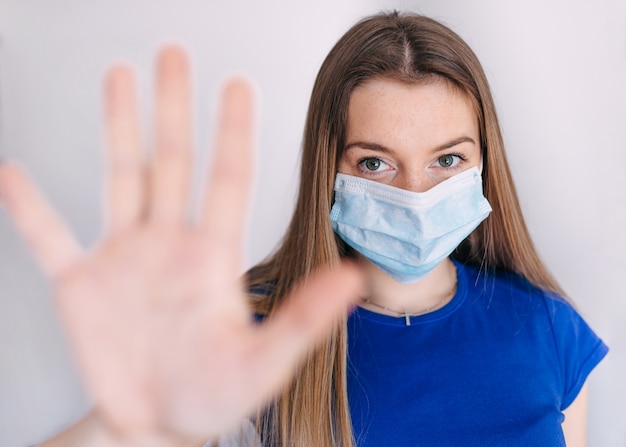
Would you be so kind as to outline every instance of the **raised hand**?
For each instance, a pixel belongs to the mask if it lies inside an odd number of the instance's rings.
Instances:
[[[224,87],[208,184],[199,214],[189,219],[188,204],[192,158],[189,66],[183,49],[173,46],[162,49],[157,60],[154,123],[154,151],[143,151],[133,77],[128,67],[114,67],[107,75],[105,83],[106,123],[109,153],[107,181],[107,227],[101,242],[93,251],[85,252],[18,165],[5,162],[0,168],[0,189],[4,205],[54,286],[56,305],[95,408],[95,414],[108,435],[114,435],[118,441],[150,445],[210,438],[228,431],[272,396],[289,377],[306,351],[330,327],[360,286],[360,276],[353,266],[345,265],[318,273],[289,298],[273,319],[260,326],[253,324],[240,281],[242,244],[252,172],[253,124],[253,96],[248,83],[234,78]]]

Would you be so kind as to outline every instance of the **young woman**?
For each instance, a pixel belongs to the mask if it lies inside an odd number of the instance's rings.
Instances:
[[[184,219],[189,173],[189,93],[186,62],[178,49],[164,50],[158,72],[155,155],[147,166],[141,158],[131,80],[125,68],[110,73],[107,93],[112,170],[109,185],[110,231],[98,251],[82,256],[75,243],[16,166],[0,168],[3,201],[57,285],[59,307],[95,405],[94,413],[46,445],[196,445],[196,440],[227,432],[240,418],[252,417],[262,445],[316,446],[513,445],[585,445],[586,377],[608,351],[568,302],[536,253],[522,217],[507,163],[493,102],[480,64],[468,46],[448,28],[426,17],[393,13],[368,17],[346,33],[328,55],[315,82],[305,129],[300,192],[294,216],[283,243],[268,260],[250,271],[246,279],[253,310],[263,322],[251,323],[236,274],[249,165],[250,127],[250,91],[235,81],[226,90],[211,182],[200,218],[191,225]],[[357,293],[356,310],[336,321],[345,301]],[[288,381],[299,358],[315,340],[316,344]],[[363,278],[345,261],[359,264]]]
[[[585,379],[607,350],[563,297],[564,293],[540,260],[526,228],[509,170],[493,101],[481,65],[467,44],[448,28],[426,17],[393,13],[366,18],[343,36],[324,61],[313,90],[305,131],[299,198],[291,225],[278,252],[249,274],[249,289],[262,291],[256,301],[259,313],[270,312],[290,288],[315,267],[336,263],[339,258],[355,258],[367,275],[367,289],[357,310],[307,360],[292,383],[270,409],[261,413],[261,432],[272,445],[351,445],[354,437],[358,446],[405,445],[563,445],[562,417],[568,445],[584,445]]]

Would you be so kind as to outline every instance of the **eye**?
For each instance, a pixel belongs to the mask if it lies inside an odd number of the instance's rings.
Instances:
[[[358,165],[363,171],[368,172],[379,172],[384,170],[389,166],[385,162],[378,158],[366,158],[359,161]]]
[[[460,155],[452,154],[447,154],[438,158],[436,163],[437,163],[439,167],[446,168],[452,168],[456,166],[459,162],[463,160],[463,159]]]

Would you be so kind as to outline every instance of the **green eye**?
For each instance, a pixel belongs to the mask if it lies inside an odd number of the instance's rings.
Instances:
[[[447,168],[453,166],[455,162],[455,156],[453,155],[445,155],[441,157],[439,157],[438,162],[441,167]]]
[[[383,175],[392,168],[383,160],[379,158],[375,157],[362,158],[364,159],[359,160],[358,165],[358,169],[360,173],[365,176],[376,176]]]
[[[365,159],[364,164],[366,168],[367,169],[371,171],[375,171],[379,169],[381,166],[381,160],[374,158],[370,158],[366,160]]]

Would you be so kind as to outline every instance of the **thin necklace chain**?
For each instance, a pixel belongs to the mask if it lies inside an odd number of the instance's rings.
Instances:
[[[456,279],[452,288],[449,292],[436,302],[430,306],[421,311],[414,313],[410,313],[407,311],[401,311],[395,310],[379,304],[366,297],[362,298],[364,302],[387,312],[395,314],[399,317],[404,317],[406,326],[411,326],[411,318],[426,314],[440,307],[448,301],[452,297],[455,295],[458,283]],[[456,275],[456,268],[455,270],[455,277]]]

